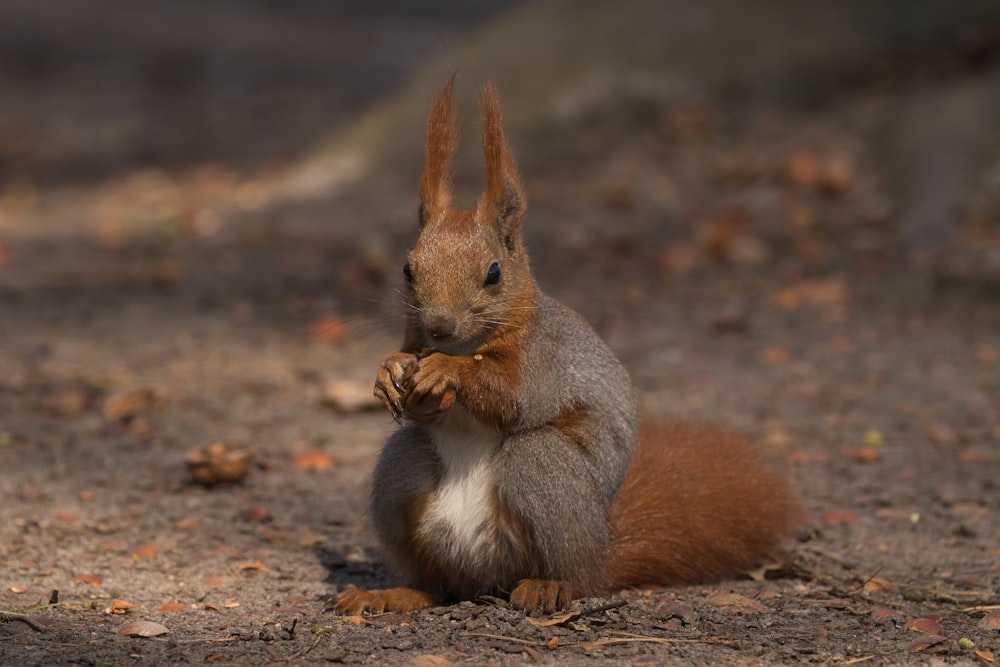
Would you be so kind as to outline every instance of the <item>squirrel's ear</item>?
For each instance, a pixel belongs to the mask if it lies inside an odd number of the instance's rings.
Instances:
[[[420,182],[420,203],[419,216],[421,226],[442,213],[451,203],[451,162],[456,149],[457,141],[453,108],[453,91],[455,75],[453,74],[432,106],[428,120],[424,169]]]
[[[477,208],[479,218],[497,225],[502,238],[509,246],[513,244],[519,230],[526,208],[526,200],[514,156],[504,137],[501,103],[494,82],[488,82],[482,86],[481,99],[481,108],[483,139],[483,146],[487,180],[486,189]]]

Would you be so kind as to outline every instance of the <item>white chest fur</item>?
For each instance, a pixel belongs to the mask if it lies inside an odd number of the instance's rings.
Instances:
[[[473,564],[484,556],[491,530],[492,500],[494,485],[489,466],[491,456],[501,442],[501,436],[472,418],[457,405],[447,417],[432,430],[432,436],[443,465],[442,476],[437,492],[429,508],[422,528],[424,532],[438,536],[447,535],[445,546],[457,563]]]

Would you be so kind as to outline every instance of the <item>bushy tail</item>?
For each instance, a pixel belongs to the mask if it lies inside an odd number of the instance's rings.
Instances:
[[[680,422],[644,425],[626,479],[612,509],[612,545],[606,577],[608,591],[641,584],[670,584],[703,582],[737,574],[753,568],[778,552],[781,542],[792,534],[797,520],[798,505],[787,479],[766,467],[744,437],[721,428],[697,423]]]

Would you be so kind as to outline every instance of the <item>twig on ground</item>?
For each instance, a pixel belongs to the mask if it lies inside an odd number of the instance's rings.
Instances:
[[[44,632],[45,628],[29,617],[22,614],[20,614],[4,611],[0,613],[0,622],[8,623],[19,621],[25,623],[28,627],[37,632]]]

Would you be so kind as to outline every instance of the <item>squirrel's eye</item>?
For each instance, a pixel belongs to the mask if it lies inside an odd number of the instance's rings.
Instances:
[[[403,269],[403,273],[408,283],[413,283],[413,277],[409,262],[405,262]]]
[[[495,262],[490,265],[484,282],[484,286],[496,285],[500,280],[501,274],[499,264]]]

